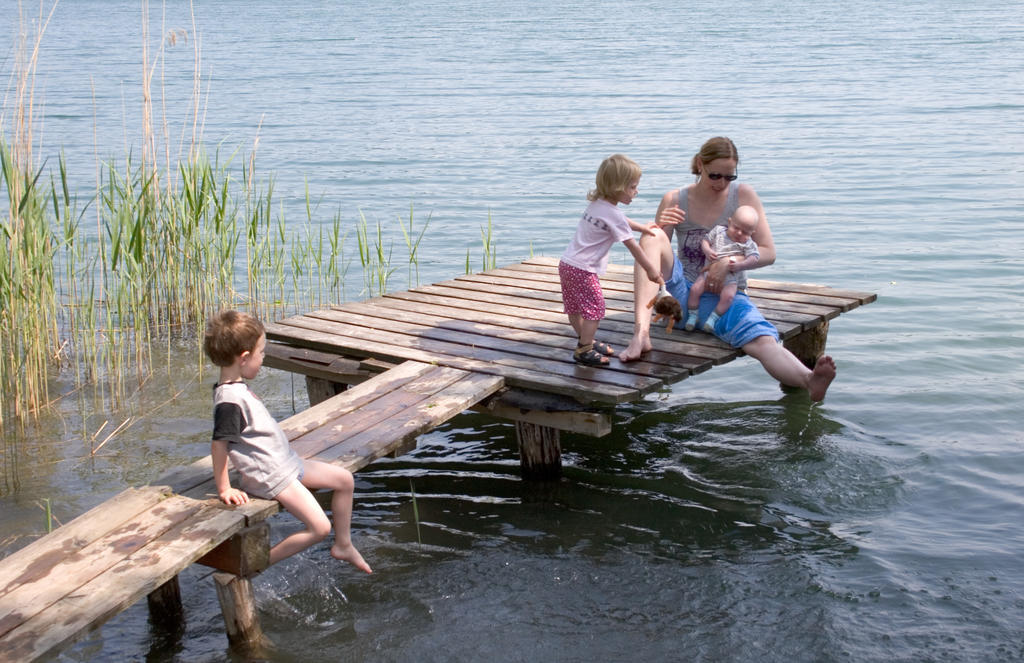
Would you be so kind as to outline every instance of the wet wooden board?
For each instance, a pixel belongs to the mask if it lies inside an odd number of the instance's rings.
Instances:
[[[582,367],[571,360],[577,337],[563,312],[556,259],[540,257],[476,274],[470,274],[380,297],[286,318],[268,326],[268,338],[281,344],[345,356],[355,361],[370,358],[391,362],[415,360],[503,377],[512,388],[572,397],[582,404],[612,404],[636,400],[648,393],[731,360],[742,354],[709,334],[674,329],[670,335],[661,327],[651,328],[652,350],[636,362],[623,363],[614,357],[607,368]],[[781,283],[751,279],[747,293],[785,341],[857,307],[876,300],[874,294],[807,284]],[[620,350],[628,344],[633,334],[633,268],[626,265],[611,265],[601,280],[608,312],[599,325],[598,338]]]

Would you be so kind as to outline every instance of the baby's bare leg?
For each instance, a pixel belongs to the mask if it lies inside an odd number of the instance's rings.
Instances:
[[[692,311],[698,308],[700,298],[705,290],[707,276],[705,272],[701,272],[690,288],[687,301],[687,308]]]
[[[717,306],[716,305],[715,312],[719,315],[724,314],[730,307],[737,291],[737,283],[734,282],[725,284],[722,288]]]

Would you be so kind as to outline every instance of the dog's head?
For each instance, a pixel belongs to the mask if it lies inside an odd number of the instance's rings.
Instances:
[[[663,319],[668,321],[666,329],[666,333],[671,333],[674,325],[681,320],[681,307],[678,301],[670,295],[666,295],[658,298],[654,303],[653,308],[655,315],[653,319],[655,323]]]

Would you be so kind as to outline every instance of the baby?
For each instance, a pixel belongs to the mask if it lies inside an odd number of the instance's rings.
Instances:
[[[704,323],[703,330],[713,334],[716,322],[730,307],[738,289],[746,287],[746,279],[745,270],[754,267],[760,258],[758,247],[751,237],[756,230],[759,220],[758,212],[748,204],[737,208],[729,218],[726,226],[717,225],[711,229],[701,243],[701,247],[707,258],[707,263],[689,290],[687,305],[689,314],[684,327],[685,331],[692,331],[697,323],[699,301],[706,288],[707,271],[711,263],[724,259],[729,261],[729,270],[721,289],[717,306]]]

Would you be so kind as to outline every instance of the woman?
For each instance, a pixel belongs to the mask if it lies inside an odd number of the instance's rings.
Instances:
[[[655,265],[660,265],[669,292],[681,303],[686,303],[689,288],[704,265],[705,256],[700,247],[701,238],[715,225],[724,225],[738,206],[749,205],[757,211],[760,220],[752,236],[761,255],[753,269],[769,265],[775,261],[775,247],[760,199],[751,186],[737,182],[738,153],[732,141],[724,137],[716,137],[706,141],[691,162],[691,172],[697,176],[696,183],[665,193],[655,216],[658,227],[653,234],[644,234],[640,240],[641,249]],[[769,374],[784,385],[807,388],[813,401],[821,401],[836,373],[834,361],[827,354],[819,358],[811,370],[781,345],[776,328],[764,319],[745,293],[737,293],[732,306],[715,324],[715,335],[758,360]],[[631,344],[619,354],[623,362],[635,360],[651,349],[650,335],[651,311],[645,305],[656,296],[658,285],[641,269],[635,269],[634,283],[635,330]],[[700,301],[700,320],[706,319],[716,305],[725,275],[732,270],[733,262],[722,260],[714,263],[707,276],[706,291]],[[672,251],[671,236],[678,233],[678,258]]]

